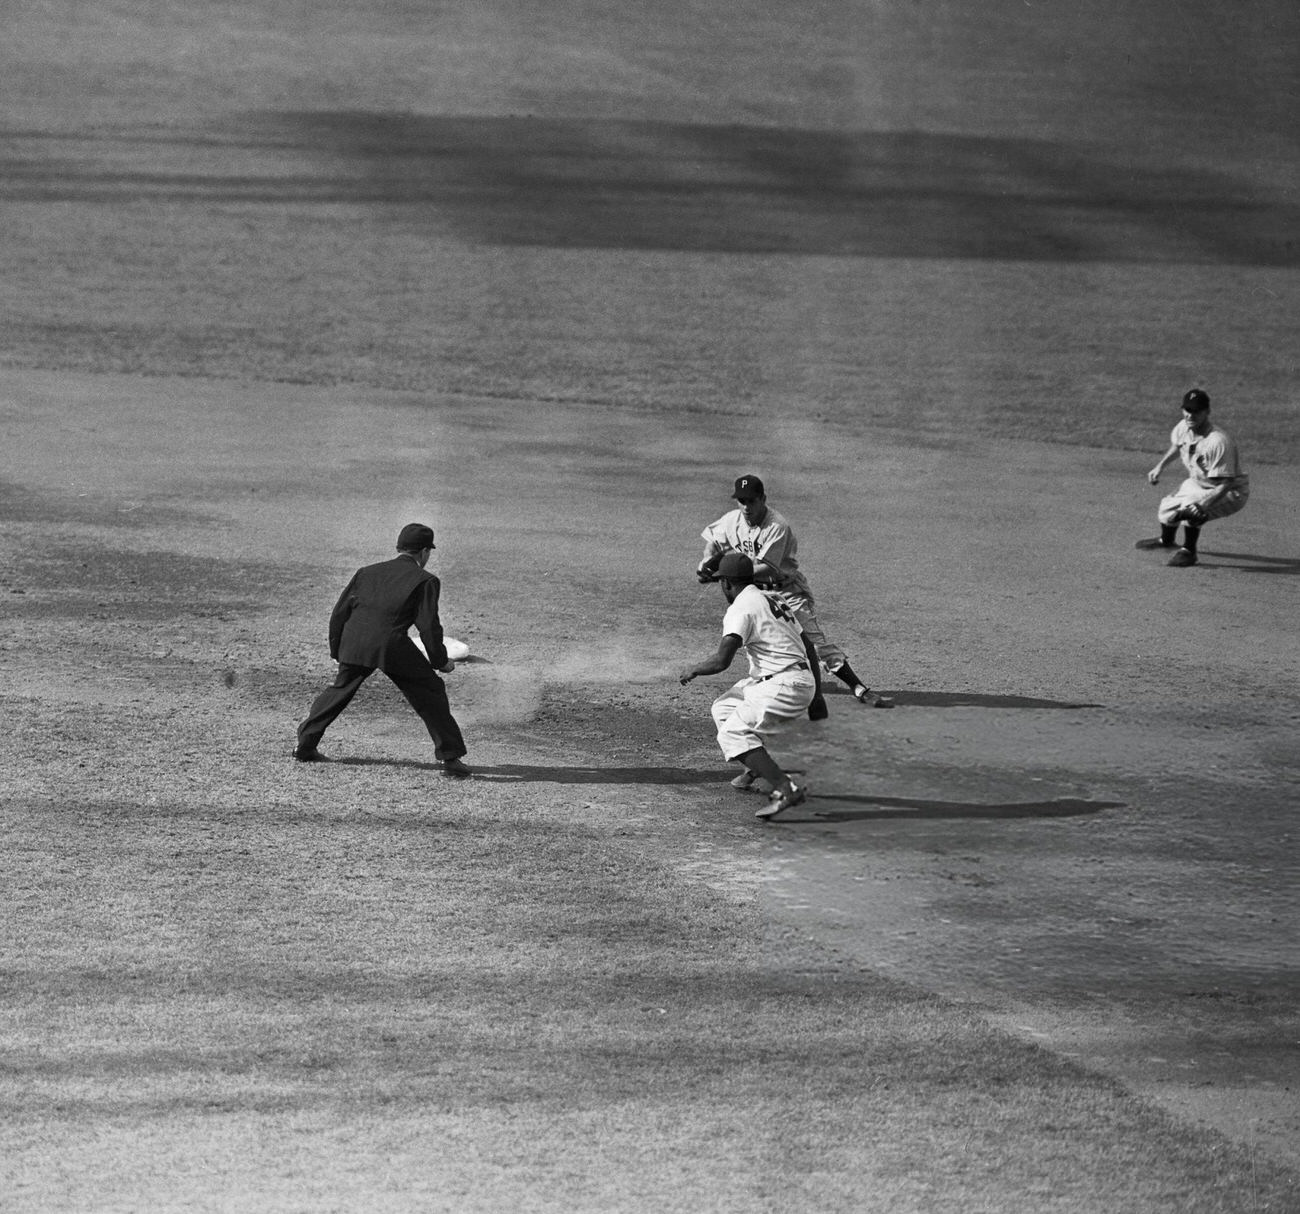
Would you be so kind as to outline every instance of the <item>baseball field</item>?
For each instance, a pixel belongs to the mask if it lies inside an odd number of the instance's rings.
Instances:
[[[734,4],[372,0],[9,0],[0,45],[0,586],[5,724],[0,743],[0,1211],[862,1212],[886,1214],[1293,1214],[1300,1209],[1300,646],[1300,439],[1297,434],[1300,11],[1288,0],[1054,4],[1021,0],[738,0]],[[748,471],[793,523],[825,626],[895,710],[869,710],[830,688],[830,714],[775,745],[813,795],[771,824],[729,786],[708,711],[726,676],[678,685],[677,671],[715,651],[724,600],[693,577],[700,535]],[[444,626],[473,652],[446,680],[475,778],[443,780],[418,718],[379,675],[323,739],[330,764],[293,763],[294,726],[331,674],[325,622],[353,569],[386,558],[406,521],[435,527]],[[1244,512],[1206,527],[1194,569],[1133,549],[1177,475],[1146,483],[1192,385],[1241,446],[1253,493]]]

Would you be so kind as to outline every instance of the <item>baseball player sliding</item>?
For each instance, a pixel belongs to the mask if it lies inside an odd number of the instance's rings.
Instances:
[[[822,666],[848,686],[860,704],[881,708],[894,707],[892,698],[875,694],[851,667],[844,652],[826,636],[818,620],[812,593],[796,559],[797,540],[786,518],[768,505],[762,480],[751,473],[735,480],[733,497],[739,505],[704,529],[705,551],[695,573],[701,584],[716,580],[718,565],[725,553],[738,551],[752,558],[756,583],[779,592],[814,645]],[[823,719],[828,712],[819,688],[808,714],[813,719]]]
[[[747,769],[731,783],[744,792],[764,783],[772,789],[767,802],[755,816],[769,820],[806,800],[806,787],[796,784],[777,764],[765,747],[764,740],[802,718],[820,692],[819,666],[813,644],[780,594],[759,589],[754,583],[755,565],[747,555],[731,550],[717,561],[714,580],[719,582],[728,605],[723,620],[723,636],[715,656],[684,670],[679,677],[682,686],[701,676],[727,671],[742,646],[748,658],[749,674],[712,703],[719,745],[726,760],[739,762]]]
[[[1167,564],[1182,568],[1198,564],[1197,547],[1201,527],[1210,520],[1229,516],[1243,509],[1249,497],[1249,478],[1241,472],[1239,453],[1235,441],[1209,419],[1210,399],[1205,390],[1192,389],[1183,396],[1182,419],[1172,429],[1169,448],[1147,475],[1150,484],[1156,485],[1166,466],[1179,457],[1189,475],[1175,492],[1164,497],[1158,509],[1159,537],[1139,540],[1137,549],[1176,549]],[[1177,548],[1176,537],[1180,522],[1183,526],[1183,544]]]

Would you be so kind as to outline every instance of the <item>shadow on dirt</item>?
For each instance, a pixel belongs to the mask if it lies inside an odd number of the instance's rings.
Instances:
[[[1123,803],[1069,798],[1049,801],[1001,803],[992,804],[844,794],[810,795],[808,803],[850,803],[870,807],[861,809],[813,809],[806,817],[798,818],[782,815],[780,821],[858,821],[901,818],[936,819],[1002,819],[1074,817],[1094,814],[1106,809],[1123,808]]]
[[[1087,702],[1063,701],[1008,695],[994,695],[964,692],[922,691],[899,691],[889,690],[881,693],[894,699],[896,706],[937,707],[974,707],[1028,709],[1069,709],[1102,708],[1102,704]]]
[[[1217,568],[1229,568],[1247,572],[1269,574],[1300,575],[1300,559],[1271,557],[1251,554],[1201,551],[1200,555],[1202,567]],[[1207,565],[1205,558],[1213,558],[1215,563]]]
[[[677,785],[696,785],[728,782],[734,773],[728,770],[694,770],[663,766],[610,767],[580,766],[549,767],[532,765],[473,766],[473,778],[492,783],[626,784]],[[331,761],[339,766],[372,766],[377,765],[441,771],[441,764],[404,759],[363,758],[339,758]]]
[[[728,782],[733,773],[725,770],[694,770],[663,766],[657,767],[547,767],[527,765],[499,765],[474,769],[477,778],[500,783],[543,782],[567,784],[622,784],[695,785]]]

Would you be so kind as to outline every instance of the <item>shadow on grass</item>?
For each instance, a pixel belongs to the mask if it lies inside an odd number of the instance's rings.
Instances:
[[[762,125],[657,122],[602,118],[409,114],[345,110],[247,113],[219,131],[85,134],[45,155],[28,149],[3,161],[0,199],[10,201],[224,205],[237,204],[400,207],[408,221],[424,215],[457,225],[468,237],[490,245],[884,257],[1294,265],[1300,208],[1287,194],[1201,166],[1141,163],[1097,145],[912,131],[838,131]],[[8,139],[52,142],[44,131],[10,131]],[[195,140],[214,158],[195,172]],[[263,154],[251,172],[243,159],[250,150]]]
[[[1051,818],[1087,816],[1106,809],[1121,808],[1124,803],[1067,798],[1048,801],[993,803],[979,803],[847,794],[824,794],[809,796],[807,812],[801,816],[781,815],[778,822],[812,821],[865,821],[885,819],[992,819]],[[812,808],[812,802],[851,806],[844,808]]]
[[[1265,574],[1300,575],[1300,559],[1272,557],[1252,554],[1202,551],[1200,553],[1202,567],[1215,568],[1230,568],[1248,572]],[[1215,563],[1207,566],[1205,558],[1213,558]]]

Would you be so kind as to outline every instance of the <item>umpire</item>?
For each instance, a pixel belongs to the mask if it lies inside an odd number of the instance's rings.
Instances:
[[[299,725],[294,759],[303,762],[326,761],[317,748],[326,729],[341,714],[366,679],[378,668],[396,685],[426,725],[445,775],[458,778],[471,776],[471,769],[461,760],[467,752],[459,726],[452,715],[444,683],[435,671],[451,673],[456,665],[447,657],[438,610],[440,580],[424,569],[435,546],[433,529],[413,522],[400,529],[396,558],[359,569],[344,589],[332,613],[329,626],[330,654],[339,663],[336,680],[316,697],[305,720]],[[413,622],[426,648],[427,660],[407,634]]]

